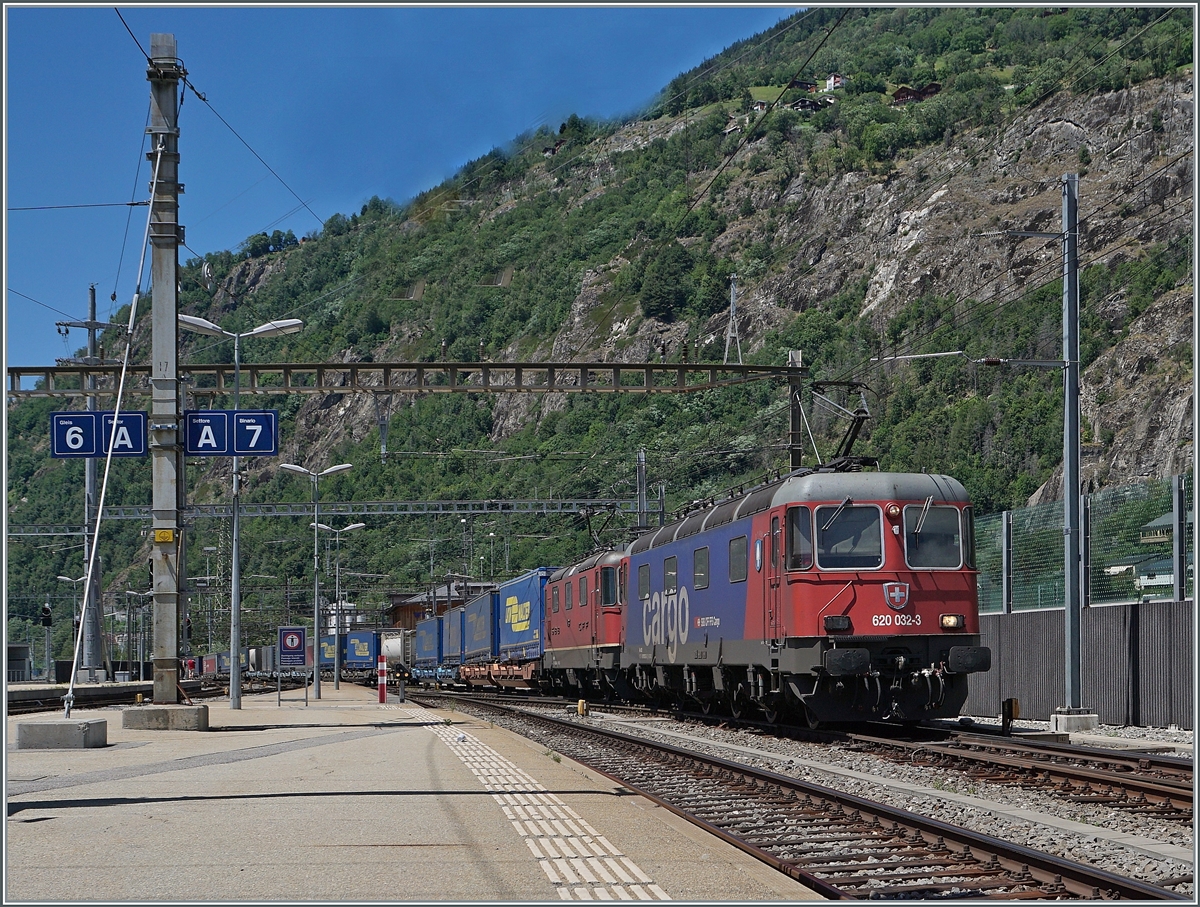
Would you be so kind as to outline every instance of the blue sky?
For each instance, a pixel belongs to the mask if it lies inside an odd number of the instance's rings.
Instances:
[[[253,233],[282,228],[302,237],[335,212],[351,214],[373,195],[402,202],[452,175],[463,163],[544,124],[554,129],[571,113],[610,119],[641,110],[672,78],[737,41],[766,30],[798,7],[741,5],[722,7],[258,7],[120,7],[128,30],[112,7],[5,7],[5,352],[7,365],[50,365],[85,345],[86,333],[75,328],[64,342],[54,322],[86,318],[89,283],[96,283],[98,319],[106,320],[133,297],[147,208],[122,206],[14,212],[17,207],[114,204],[147,198],[149,175],[143,145],[149,93],[144,56],[151,33],[173,33],[190,81],[222,117],[317,215],[298,207],[298,201],[206,106],[188,91],[180,115],[181,218],[188,247],[179,258],[235,247]]]

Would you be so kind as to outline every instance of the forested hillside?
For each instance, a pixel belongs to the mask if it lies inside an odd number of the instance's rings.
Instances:
[[[617,124],[573,115],[559,129],[518,136],[411,201],[372,199],[307,236],[261,234],[183,265],[181,309],[239,331],[281,316],[303,318],[306,329],[289,337],[246,341],[244,362],[496,360],[720,361],[725,350],[731,277],[736,274],[741,348],[746,361],[784,365],[788,350],[800,350],[816,378],[860,381],[871,419],[856,448],[888,469],[945,472],[962,479],[984,514],[1053,494],[1062,445],[1062,377],[1044,370],[987,369],[957,357],[879,362],[890,356],[962,350],[970,358],[1060,359],[1061,355],[1061,252],[1059,242],[1008,234],[1059,230],[1062,174],[1079,173],[1086,475],[1093,486],[1179,472],[1190,465],[1193,137],[1192,10],[1083,8],[823,10],[801,13],[676,77],[642,118]],[[764,384],[684,395],[493,396],[393,395],[383,462],[375,401],[365,396],[255,399],[281,412],[281,461],[316,468],[351,461],[355,470],[322,482],[325,500],[448,500],[633,497],[636,450],[646,449],[651,483],[663,483],[669,510],[787,466],[786,388]],[[453,572],[503,572],[568,561],[594,544],[628,539],[629,519],[600,515],[590,519],[479,517],[468,524],[379,517],[343,541],[343,562],[394,589]],[[49,459],[45,431],[51,403],[27,401],[9,408],[9,523],[81,523],[81,462]],[[278,584],[311,571],[311,535],[304,520],[244,519],[242,572]],[[56,574],[78,575],[77,555],[22,542],[9,545],[9,589],[52,589]],[[144,542],[135,523],[114,522],[105,530],[105,589],[143,580]],[[266,461],[245,460],[247,501],[308,501],[310,487]],[[229,463],[195,460],[188,466],[189,497],[197,504],[229,500]],[[108,504],[148,504],[149,467],[128,460],[115,464]],[[228,527],[202,519],[189,528],[190,573],[205,573],[204,546],[227,558]],[[181,363],[232,362],[232,344],[181,333]],[[846,424],[822,410],[811,413],[819,452],[829,455]],[[135,362],[149,355],[148,323],[135,332]]]

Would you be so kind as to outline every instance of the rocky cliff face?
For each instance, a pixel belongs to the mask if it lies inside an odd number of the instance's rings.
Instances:
[[[941,145],[925,149],[884,176],[856,172],[820,179],[803,172],[786,183],[775,170],[737,177],[714,202],[730,222],[713,249],[724,253],[770,233],[775,247],[789,248],[789,260],[741,283],[738,330],[744,350],[757,348],[767,331],[861,280],[868,286],[861,314],[880,333],[900,308],[928,294],[998,302],[1061,275],[1061,243],[1052,239],[1004,235],[1003,231],[1056,233],[1061,229],[1062,175],[1079,173],[1080,264],[1115,267],[1151,246],[1191,232],[1194,110],[1191,77],[1162,80],[1107,94],[1077,97],[1061,94],[991,133],[951,136]],[[1083,413],[1095,442],[1086,445],[1085,478],[1104,486],[1189,471],[1193,452],[1191,417],[1193,287],[1191,279],[1161,295],[1083,375]],[[569,318],[553,341],[553,358],[636,360],[654,356],[664,342],[673,350],[686,334],[686,326],[636,318],[595,327],[601,296],[624,261],[616,259],[609,268],[587,274]],[[497,435],[504,435],[528,415],[529,400],[500,406]],[[1123,322],[1128,303],[1119,296],[1090,302],[1109,323]],[[727,313],[714,315],[702,331],[719,340],[726,331]],[[1040,488],[1033,501],[1061,496],[1061,476]],[[763,150],[765,138],[739,151],[739,162]],[[751,198],[756,214],[739,216],[740,199]],[[615,148],[635,142],[640,134],[608,141]],[[699,174],[694,182],[701,186],[715,174]],[[804,351],[807,362],[821,351]]]
[[[758,349],[767,332],[851,286],[867,286],[861,314],[881,336],[898,310],[927,295],[1000,303],[1061,275],[1061,245],[1057,240],[1006,235],[1004,231],[1057,233],[1061,229],[1062,175],[1079,173],[1080,264],[1113,266],[1136,259],[1148,246],[1191,234],[1194,108],[1191,76],[1146,83],[1123,91],[1080,97],[1062,94],[987,133],[953,135],[882,172],[814,176],[797,156],[791,173],[748,165],[766,149],[767,138],[743,147],[734,162],[745,167],[709,199],[729,223],[712,250],[727,257],[768,236],[785,257],[739,273],[738,332],[745,353]],[[1083,374],[1084,479],[1097,487],[1189,471],[1192,458],[1192,283],[1190,278],[1162,293]],[[638,254],[636,237],[625,254],[585,274],[570,313],[556,335],[521,359],[639,361],[656,359],[664,347],[673,354],[689,334],[689,325],[644,318],[639,311],[611,311],[604,298],[615,277]],[[306,401],[296,416],[296,435],[286,455],[318,463],[341,437],[363,438],[378,422],[374,400],[338,397]],[[592,147],[582,204],[602,194],[614,173],[610,156],[669,134],[670,124],[632,123]],[[513,395],[496,399],[493,440],[502,440],[536,417],[564,406],[562,396]],[[556,191],[550,178],[536,171],[502,193],[480,217],[496,217],[527,192]],[[1120,295],[1087,302],[1110,325],[1127,322],[1128,302]],[[692,332],[720,347],[729,317],[722,311]],[[1032,503],[1061,497],[1061,472],[1035,493]],[[1057,326],[1051,325],[1045,342],[1051,358],[1061,354]],[[376,360],[394,358],[402,336],[373,351]],[[717,174],[692,174],[692,186],[703,186]],[[803,351],[806,363],[820,359],[820,349]],[[516,346],[495,358],[517,358]],[[243,283],[266,276],[246,272]],[[747,197],[755,213],[742,214]]]

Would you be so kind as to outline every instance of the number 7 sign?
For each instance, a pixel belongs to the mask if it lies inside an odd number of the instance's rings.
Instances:
[[[255,455],[278,455],[278,413],[272,409],[263,411],[238,411],[234,413],[233,453],[238,456]]]

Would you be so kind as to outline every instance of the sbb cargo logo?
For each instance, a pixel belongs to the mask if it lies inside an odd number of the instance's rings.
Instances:
[[[668,658],[673,663],[676,659],[679,645],[687,642],[690,623],[689,597],[686,587],[680,587],[678,592],[669,594],[656,592],[645,603],[642,616],[643,639],[645,645],[668,645]]]

